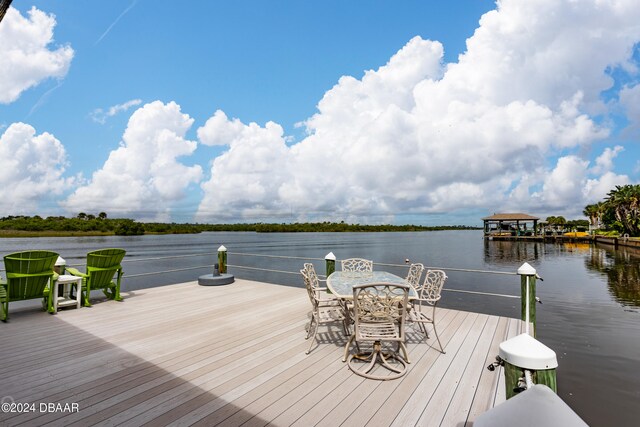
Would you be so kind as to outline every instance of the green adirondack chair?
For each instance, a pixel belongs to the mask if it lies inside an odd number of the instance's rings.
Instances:
[[[84,306],[91,306],[89,299],[91,290],[102,289],[105,295],[110,299],[121,301],[120,290],[122,271],[121,262],[127,252],[122,249],[111,248],[93,251],[87,254],[86,274],[74,268],[66,268],[66,273],[83,278]],[[117,276],[115,282],[113,276]]]
[[[55,274],[53,268],[58,257],[57,253],[46,251],[26,251],[5,255],[4,260],[7,281],[0,281],[0,320],[5,321],[9,318],[8,312],[9,302],[42,298],[46,298],[46,310],[53,314],[52,293],[48,291],[52,288]]]

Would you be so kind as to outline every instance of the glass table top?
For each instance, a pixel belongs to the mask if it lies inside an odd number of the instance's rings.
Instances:
[[[385,271],[359,272],[354,272],[336,271],[327,278],[327,286],[330,291],[339,298],[348,299],[353,298],[353,287],[358,285],[374,283],[383,283],[406,284],[406,279]],[[409,299],[414,299],[418,297],[417,293],[413,287],[410,287],[409,295]]]

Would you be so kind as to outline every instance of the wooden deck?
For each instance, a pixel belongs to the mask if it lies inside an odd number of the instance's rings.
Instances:
[[[35,309],[10,309],[11,321],[0,326],[0,396],[3,402],[30,403],[35,412],[17,414],[0,413],[0,425],[167,425],[236,426],[291,425],[348,426],[471,425],[475,417],[504,400],[503,371],[490,372],[485,368],[497,356],[499,343],[520,332],[520,320],[443,309],[439,311],[439,332],[447,354],[441,354],[426,341],[410,327],[408,346],[411,362],[407,376],[391,381],[366,380],[353,374],[341,360],[345,339],[339,327],[321,327],[318,345],[306,356],[305,326],[308,322],[310,304],[305,290],[237,279],[233,285],[205,288],[193,282],[123,293],[125,302],[105,301],[88,308],[63,310],[54,316]],[[48,404],[78,404],[78,412],[40,412]]]

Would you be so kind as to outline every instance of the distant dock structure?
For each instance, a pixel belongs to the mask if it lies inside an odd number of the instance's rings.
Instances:
[[[523,213],[496,213],[491,216],[483,218],[484,226],[484,234],[485,238],[524,237],[535,237],[538,229],[538,222],[540,218]]]
[[[548,225],[545,221],[541,221],[540,218],[524,213],[497,213],[482,219],[484,223],[484,237],[486,240],[507,241],[528,241],[561,242],[567,243],[576,242],[589,242],[594,240],[594,236],[584,233],[564,232]]]

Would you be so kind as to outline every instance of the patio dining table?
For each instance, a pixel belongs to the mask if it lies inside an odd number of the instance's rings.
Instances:
[[[359,285],[375,283],[380,283],[407,284],[406,279],[385,271],[354,272],[350,271],[335,271],[327,277],[327,287],[329,291],[337,297],[343,299],[353,299],[353,287]],[[414,288],[410,285],[409,294],[409,300],[418,299],[418,294]]]

